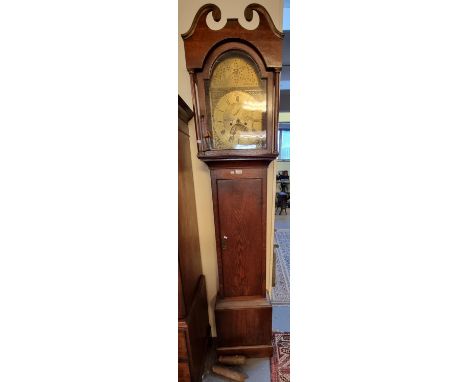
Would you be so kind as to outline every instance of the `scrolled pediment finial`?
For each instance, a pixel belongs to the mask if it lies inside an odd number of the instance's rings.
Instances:
[[[215,22],[219,22],[221,19],[221,10],[217,5],[209,3],[211,4],[206,4],[201,7],[198,11],[194,18],[194,19],[190,28],[186,33],[182,34],[182,38],[185,39],[191,36],[194,32],[197,26],[200,21],[206,25],[207,25],[206,19],[209,13],[212,13],[213,18]]]
[[[252,3],[247,6],[244,11],[244,16],[247,22],[251,22],[253,19],[253,12],[254,10],[258,13],[260,18],[261,23],[263,18],[268,24],[270,28],[278,37],[283,38],[285,34],[281,32],[277,29],[268,12],[262,5],[256,3]]]

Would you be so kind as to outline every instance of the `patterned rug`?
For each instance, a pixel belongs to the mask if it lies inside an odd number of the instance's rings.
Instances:
[[[275,234],[276,243],[280,246],[277,250],[276,267],[276,278],[275,285],[272,289],[272,304],[277,305],[290,305],[290,229],[278,229]]]
[[[271,376],[271,382],[290,382],[290,332],[274,332],[272,341],[273,345],[273,355],[270,362]]]

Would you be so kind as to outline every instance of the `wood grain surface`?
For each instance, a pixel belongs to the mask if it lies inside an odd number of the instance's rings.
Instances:
[[[253,165],[251,162],[248,166],[228,167],[212,167],[211,172],[218,260],[219,292],[222,297],[245,296],[265,296],[266,286],[265,282],[266,276],[266,198],[267,164],[262,161]]]

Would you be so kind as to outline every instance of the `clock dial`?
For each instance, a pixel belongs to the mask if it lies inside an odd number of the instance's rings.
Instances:
[[[217,150],[236,149],[261,149],[266,147],[265,117],[266,113],[266,94],[264,86],[252,61],[244,55],[238,52],[231,52],[219,61],[213,72],[209,87],[211,120],[211,127],[213,139],[213,149]]]
[[[265,107],[264,102],[259,102],[250,94],[242,91],[234,90],[221,97],[214,108],[213,119],[213,129],[215,140],[218,146],[229,149],[244,148],[254,148],[261,147],[266,138],[264,129],[262,131],[262,116]]]

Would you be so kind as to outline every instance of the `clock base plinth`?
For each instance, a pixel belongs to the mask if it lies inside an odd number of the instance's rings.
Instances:
[[[218,296],[215,308],[215,313],[218,343],[217,352],[224,355],[231,354],[245,355],[249,357],[270,357],[272,354],[272,306],[268,297],[257,296],[222,298]]]

